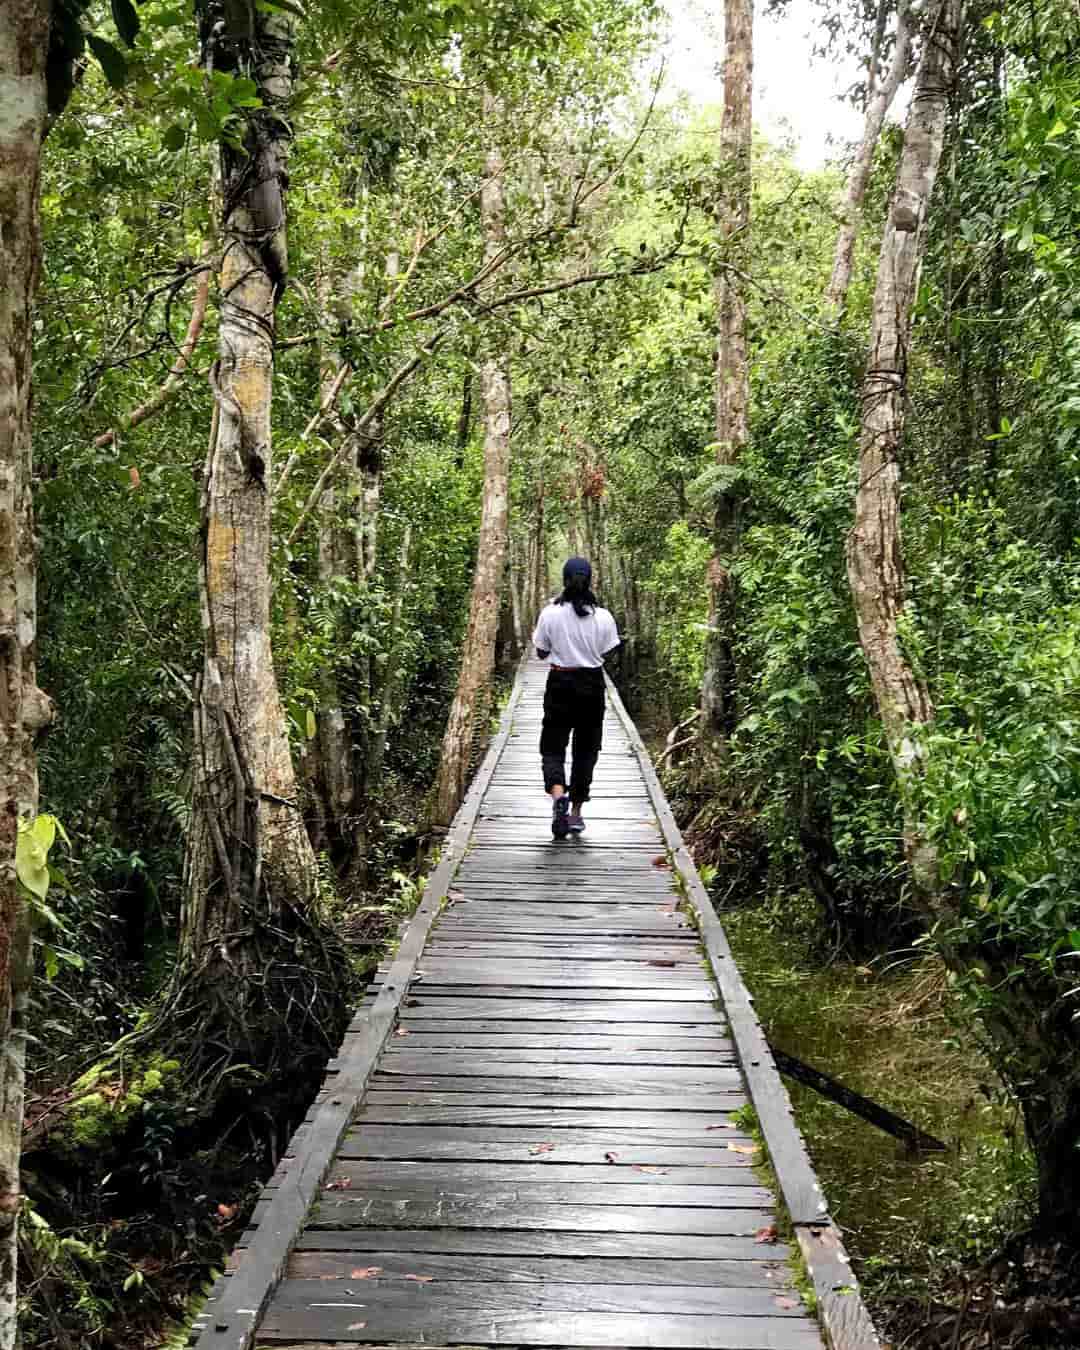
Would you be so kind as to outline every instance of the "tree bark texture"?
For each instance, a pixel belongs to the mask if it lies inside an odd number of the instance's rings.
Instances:
[[[465,792],[477,704],[492,678],[507,543],[511,414],[511,388],[509,364],[505,351],[491,351],[481,368],[480,389],[485,431],[483,500],[476,565],[458,682],[443,741],[433,812],[434,823],[449,825]],[[502,101],[488,91],[484,98],[484,115],[491,134],[485,168],[486,181],[479,199],[487,264],[504,248],[506,235],[503,154],[498,139],[502,118]]]
[[[716,462],[722,466],[736,466],[749,439],[749,364],[746,334],[746,300],[743,279],[749,255],[752,129],[753,0],[725,0],[724,101],[720,151],[717,238],[723,256],[714,283],[718,323],[717,357],[714,383]],[[722,742],[734,728],[735,686],[733,653],[735,610],[731,564],[737,544],[738,518],[737,495],[731,487],[722,487],[717,500],[714,527],[714,555],[709,568],[710,608],[703,680],[701,732],[704,743]]]
[[[31,916],[16,876],[18,824],[37,815],[38,789],[35,736],[52,717],[51,703],[36,685],[36,567],[32,499],[32,449],[31,436],[33,305],[41,264],[40,193],[41,150],[49,118],[48,61],[51,7],[47,0],[5,0],[0,7],[0,1350],[11,1350],[17,1339],[16,1281],[21,1148],[25,1078],[26,1020],[31,970]]]
[[[286,115],[294,77],[294,21],[283,13],[245,12],[240,31],[229,28],[231,8],[207,9],[203,21],[204,62],[254,79],[263,105],[249,116],[243,151],[221,146],[222,207],[219,352],[213,375],[218,404],[202,487],[200,578],[205,660],[195,707],[194,795],[178,968],[167,1016],[181,1035],[188,1017],[217,1036],[203,1035],[207,1054],[275,1069],[268,1059],[294,1041],[294,1069],[303,1052],[303,1036],[325,1008],[334,1009],[335,987],[317,915],[318,876],[315,858],[305,829],[271,650],[271,405],[276,306],[286,278],[286,161],[292,133]],[[303,1030],[286,1025],[294,1012],[303,1019]],[[308,1001],[309,985],[318,986],[320,998]]]
[[[826,298],[827,308],[837,316],[844,309],[852,272],[859,217],[868,184],[874,156],[886,115],[902,82],[907,76],[911,53],[911,35],[908,8],[904,0],[900,0],[897,12],[897,23],[893,57],[887,74],[880,86],[873,86],[866,110],[862,137],[849,173],[835,250],[833,268]]]
[[[847,541],[847,570],[870,679],[902,790],[918,767],[919,753],[912,731],[929,722],[934,712],[926,686],[902,654],[897,625],[904,607],[905,581],[901,535],[899,454],[904,430],[908,349],[930,203],[942,150],[963,0],[939,0],[929,14],[915,92],[908,117],[904,145],[881,248],[868,357],[863,381],[859,468],[854,524]]]

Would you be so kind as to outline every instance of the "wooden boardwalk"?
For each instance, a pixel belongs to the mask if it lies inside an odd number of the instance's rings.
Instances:
[[[713,1347],[717,1350],[820,1350],[822,1332],[795,1290],[790,1249],[776,1243],[777,1198],[758,1175],[745,1112],[751,1093],[824,1320],[834,1346],[862,1350],[876,1343],[752,1009],[632,725],[613,693],[585,836],[554,842],[539,774],[538,743],[545,669],[535,661],[522,670],[500,732],[457,820],[423,903],[358,1013],[322,1095],[266,1192],[233,1273],[219,1284],[195,1332],[200,1350],[349,1345],[442,1346]]]

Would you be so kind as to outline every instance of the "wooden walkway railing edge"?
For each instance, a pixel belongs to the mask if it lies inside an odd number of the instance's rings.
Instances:
[[[261,1196],[267,1207],[233,1271],[218,1281],[192,1326],[188,1344],[200,1350],[251,1350],[263,1311],[282,1278],[293,1247],[324,1181],[383,1047],[395,1023],[400,1006],[456,869],[467,847],[484,796],[511,731],[515,710],[522,694],[521,665],[501,717],[499,727],[448,832],[437,867],[427,881],[420,904],[408,924],[397,953],[375,1002],[361,1014],[365,1024],[351,1023],[348,1051],[339,1058],[339,1071],[331,1087],[296,1133],[303,1131],[303,1145],[275,1188],[265,1188]]]
[[[609,700],[625,730],[640,767],[670,855],[685,888],[723,1002],[749,1094],[815,1294],[821,1326],[833,1350],[879,1350],[881,1346],[837,1227],[829,1215],[828,1207],[794,1118],[789,1098],[723,928],[674,817],[649,754],[610,677],[606,677]]]

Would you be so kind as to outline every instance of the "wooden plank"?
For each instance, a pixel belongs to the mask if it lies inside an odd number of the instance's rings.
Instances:
[[[613,1065],[697,1068],[706,1063],[710,1067],[729,1067],[735,1063],[733,1046],[711,1047],[705,1055],[700,1048],[690,1051],[654,1051],[627,1044],[627,1049],[620,1051],[565,1049],[510,1049],[502,1046],[468,1050],[459,1047],[431,1048],[421,1051],[412,1047],[385,1053],[380,1063],[380,1071],[388,1073],[432,1074],[437,1073],[492,1075],[513,1064],[515,1074],[540,1072],[544,1066],[592,1066],[605,1067]]]
[[[817,1331],[811,1322],[796,1318],[700,1315],[558,1312],[539,1313],[486,1310],[431,1310],[422,1316],[419,1308],[321,1308],[314,1324],[311,1311],[274,1302],[259,1332],[260,1345],[293,1345],[302,1338],[366,1344],[378,1339],[399,1342],[422,1331],[424,1341],[476,1343],[481,1337],[485,1345],[588,1347],[705,1347],[709,1350],[821,1350]]]
[[[806,1312],[797,1299],[767,1288],[603,1283],[598,1281],[529,1283],[471,1280],[431,1274],[422,1260],[414,1262],[416,1269],[399,1278],[381,1277],[329,1282],[319,1278],[288,1278],[279,1286],[274,1305],[306,1308],[316,1322],[323,1308],[363,1308],[378,1317],[388,1309],[413,1309],[420,1325],[445,1310],[554,1311],[702,1314],[757,1317],[806,1317]]]
[[[713,1003],[650,1000],[624,1001],[613,999],[600,999],[593,990],[583,999],[541,997],[521,999],[496,995],[482,997],[455,992],[453,997],[438,998],[427,989],[422,996],[403,1000],[401,1018],[407,1024],[427,1022],[432,1019],[457,1021],[473,1019],[505,1022],[510,1030],[512,1021],[578,1023],[609,1022],[614,1018],[624,1018],[628,1021],[684,1026],[699,1025],[717,1029],[727,1025]]]
[[[418,1024],[401,1036],[396,1032],[391,1045],[405,1049],[438,1045],[526,1047],[608,1048],[612,1050],[633,1045],[642,1048],[701,1050],[703,1054],[710,1053],[710,1047],[721,1048],[731,1044],[722,1025],[672,1026],[654,1023],[573,1023],[563,1028],[548,1022],[532,1022],[521,1020],[510,1022],[449,1021]]]
[[[715,993],[698,968],[683,969],[673,963],[654,966],[647,962],[610,961],[580,962],[566,959],[551,962],[493,959],[449,959],[427,952],[411,985],[414,994],[421,985],[456,986],[460,985],[543,988],[547,987],[589,989],[595,987],[609,989],[661,989],[678,990],[677,997],[685,997],[688,989],[694,990],[703,1001],[710,1001]]]
[[[504,1106],[535,1109],[641,1110],[665,1111],[677,1114],[735,1109],[747,1099],[741,1087],[712,1086],[695,1090],[674,1087],[667,1093],[657,1093],[655,1085],[650,1090],[647,1084],[617,1084],[618,1089],[640,1087],[639,1092],[618,1090],[611,1084],[597,1085],[590,1082],[520,1080],[508,1078],[503,1080],[469,1079],[458,1080],[441,1089],[436,1079],[410,1085],[407,1080],[379,1080],[365,1095],[364,1102],[373,1108],[388,1105],[440,1106],[456,1109],[460,1106]]]
[[[668,1092],[684,1095],[742,1092],[741,1072],[737,1067],[652,1065],[636,1075],[629,1065],[606,1067],[590,1064],[522,1064],[506,1067],[495,1060],[457,1070],[444,1063],[427,1072],[419,1072],[407,1065],[399,1067],[392,1059],[381,1062],[369,1085],[375,1091],[484,1093],[488,1092],[575,1093],[658,1096]]]
[[[507,1229],[452,1229],[364,1228],[349,1230],[306,1230],[297,1240],[296,1251],[314,1251],[423,1253],[470,1256],[485,1255],[512,1257],[556,1256],[561,1258],[690,1262],[700,1260],[760,1260],[767,1250],[751,1236],[663,1234],[641,1232],[609,1233],[529,1231],[517,1232]],[[782,1245],[767,1247],[769,1260],[786,1261],[790,1250]],[[375,1263],[367,1257],[357,1264],[363,1266]]]
[[[591,1129],[608,1133],[613,1142],[617,1132],[653,1130],[659,1142],[684,1138],[706,1145],[714,1142],[713,1131],[723,1128],[731,1111],[737,1108],[735,1097],[725,1098],[730,1104],[699,1112],[632,1109],[612,1104],[610,1099],[583,1097],[568,1100],[583,1103],[575,1108],[553,1102],[541,1107],[471,1104],[467,1094],[448,1094],[455,1098],[447,1104],[431,1105],[365,1103],[356,1118],[358,1123],[434,1125],[445,1124],[512,1127],[519,1126],[539,1128],[550,1131]]]
[[[403,1198],[374,1196],[368,1199],[345,1198],[319,1201],[306,1228],[405,1227],[436,1227],[589,1232],[664,1233],[690,1235],[750,1236],[773,1221],[773,1210],[764,1206],[717,1209],[703,1207],[590,1205],[543,1203],[488,1203],[474,1197],[460,1203],[435,1197]]]
[[[699,1165],[726,1171],[733,1167],[749,1166],[752,1155],[729,1152],[729,1142],[745,1146],[752,1142],[733,1127],[707,1132],[702,1143],[671,1136],[662,1129],[550,1129],[542,1127],[396,1126],[367,1124],[348,1133],[339,1150],[338,1159],[462,1160],[466,1159],[556,1165],[563,1163],[611,1166],[609,1155],[616,1158],[616,1165]]]
[[[340,1154],[330,1171],[331,1183],[346,1182],[348,1189],[365,1193],[372,1187],[384,1190],[393,1185],[411,1189],[426,1185],[437,1191],[460,1183],[469,1187],[489,1186],[496,1190],[540,1184],[606,1186],[610,1191],[663,1189],[667,1195],[676,1193],[672,1190],[694,1186],[714,1193],[735,1186],[760,1187],[750,1156],[726,1151],[720,1155],[724,1165],[698,1166],[636,1167],[622,1163],[582,1165],[545,1161],[498,1163],[469,1161],[439,1162],[411,1161],[371,1161],[350,1159]]]
[[[426,1182],[408,1183],[396,1177],[392,1186],[369,1178],[362,1187],[336,1191],[332,1186],[321,1193],[319,1216],[323,1220],[339,1211],[363,1214],[367,1205],[403,1204],[496,1207],[510,1212],[515,1206],[540,1205],[603,1206],[727,1210],[752,1209],[757,1212],[770,1208],[773,1199],[767,1189],[759,1186],[624,1185],[608,1180],[601,1182],[568,1181],[535,1182],[509,1180],[498,1183],[487,1181],[448,1180],[437,1185]],[[330,1170],[333,1184],[350,1179],[350,1168],[337,1164]]]
[[[609,1005],[615,1003],[626,1009],[654,1003],[660,1006],[695,1005],[716,1015],[716,995],[706,986],[677,987],[658,989],[639,987],[624,991],[599,987],[582,989],[566,988],[553,995],[552,988],[543,986],[467,985],[441,986],[433,979],[413,986],[401,1005],[415,1015],[417,1009],[440,1002],[447,1004],[470,1001],[511,1002],[530,1017],[534,1015],[535,1001],[555,1002],[569,1010],[575,1003],[606,1002],[609,1006],[608,1016],[617,1011]],[[630,1016],[637,1019],[639,1014],[631,1011]]]
[[[485,792],[510,734],[513,713],[525,687],[519,678],[506,705],[499,730],[448,833],[439,864],[426,885],[423,898],[410,923],[384,988],[366,1015],[366,1035],[356,1035],[349,1059],[334,1081],[334,1095],[322,1097],[305,1132],[301,1166],[291,1169],[285,1183],[268,1194],[263,1220],[228,1282],[213,1291],[192,1326],[197,1350],[249,1350],[262,1311],[284,1271],[288,1256],[312,1201],[322,1185],[336,1148],[352,1119],[355,1102],[360,1098],[381,1048],[395,1021],[401,999],[458,863],[465,849]]]
[[[690,1260],[686,1261],[579,1259],[428,1253],[379,1252],[365,1255],[361,1262],[353,1252],[295,1251],[290,1261],[289,1275],[296,1279],[347,1281],[353,1270],[380,1269],[380,1278],[395,1279],[419,1272],[439,1280],[483,1280],[532,1285],[540,1282],[577,1284],[593,1281],[608,1285],[699,1286],[718,1288],[767,1288],[779,1292],[790,1286],[786,1264],[775,1260]]]

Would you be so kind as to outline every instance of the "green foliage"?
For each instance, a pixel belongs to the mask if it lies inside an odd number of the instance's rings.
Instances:
[[[668,530],[663,551],[645,581],[645,591],[654,598],[657,612],[656,633],[656,655],[663,671],[663,686],[658,692],[665,698],[677,720],[693,707],[699,698],[707,630],[708,598],[705,581],[707,565],[712,552],[710,541],[693,532],[685,522],[677,522]]]

